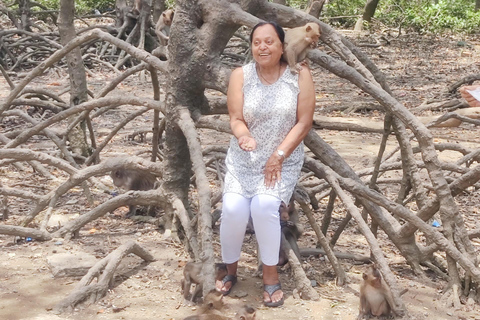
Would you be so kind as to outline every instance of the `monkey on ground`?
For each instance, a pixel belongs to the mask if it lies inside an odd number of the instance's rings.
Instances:
[[[197,315],[189,316],[183,320],[213,320],[220,319],[221,313],[220,313],[223,309],[224,305],[223,298],[223,294],[215,289],[213,289],[207,293],[204,299],[203,303],[199,309]]]
[[[234,319],[239,320],[255,320],[256,318],[256,309],[250,306],[246,305],[244,305],[237,313],[234,318]]]
[[[214,289],[207,293],[203,304],[199,310],[198,314],[183,319],[186,320],[226,320],[233,319],[223,315],[223,311],[224,304],[223,299],[224,295],[220,292]],[[234,317],[233,320],[256,320],[256,310],[253,308],[245,305],[240,309]]]
[[[371,265],[363,275],[363,281],[360,287],[360,299],[359,314],[356,320],[361,320],[365,315],[368,319],[371,316],[389,316],[394,305],[393,297],[390,289],[383,279],[380,273],[376,268],[375,265]]]
[[[168,9],[161,14],[156,24],[155,28],[155,32],[158,38],[161,45],[166,46],[168,45],[170,27],[172,23],[174,15],[174,11],[172,9]]]
[[[280,217],[280,223],[282,232],[300,262],[301,257],[299,248],[297,242],[298,238],[301,236],[302,232],[298,226],[299,224],[298,213],[295,208],[295,204],[293,198],[292,198],[287,206],[284,202],[282,202],[279,209]],[[285,265],[288,261],[288,256],[285,254],[283,246],[281,244],[279,255],[279,260],[278,265],[281,266]]]
[[[192,284],[195,284],[195,288],[190,300],[191,302],[195,302],[196,298],[200,296],[202,292],[203,287],[202,268],[203,264],[200,262],[188,262],[185,266],[183,271],[184,279],[181,280],[181,285],[185,301],[188,302],[188,296],[190,292],[190,288]],[[221,280],[227,275],[227,271],[226,264],[222,263],[215,263],[215,280]]]
[[[311,22],[303,26],[290,29],[286,31],[285,36],[283,58],[287,61],[292,73],[298,73],[302,68],[300,64],[303,60],[305,60],[309,50],[316,47],[321,33],[320,26],[316,23]]]
[[[156,181],[155,175],[145,171],[133,169],[119,168],[112,170],[110,175],[112,179],[115,186],[121,188],[128,190],[144,191],[153,189],[155,185]],[[129,205],[129,211],[126,217],[130,217],[136,214],[136,205]]]

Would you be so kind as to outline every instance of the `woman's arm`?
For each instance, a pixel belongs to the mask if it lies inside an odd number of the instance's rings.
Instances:
[[[314,110],[315,110],[315,92],[313,80],[310,71],[307,67],[303,67],[299,75],[299,85],[300,91],[297,102],[297,122],[277,149],[284,151],[286,158],[292,153],[303,140],[308,133],[312,126]]]
[[[264,172],[265,174],[265,185],[268,187],[273,187],[276,181],[281,180],[281,170],[284,159],[288,157],[298,146],[308,133],[312,126],[314,110],[315,110],[315,92],[313,80],[309,68],[303,67],[299,74],[299,84],[300,92],[297,101],[297,122],[280,145],[278,147],[270,157],[266,164]],[[284,153],[284,157],[278,155],[277,150],[282,150]]]
[[[227,94],[227,104],[230,117],[230,124],[233,134],[238,140],[239,147],[246,151],[253,151],[256,147],[256,141],[251,135],[249,130],[243,117],[243,103],[244,99],[243,94],[243,72],[242,68],[237,68],[232,72],[229,83]]]

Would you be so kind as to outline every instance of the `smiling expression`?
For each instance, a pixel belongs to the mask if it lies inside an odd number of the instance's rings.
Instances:
[[[265,24],[257,28],[254,32],[252,39],[252,51],[253,57],[258,64],[263,67],[270,67],[274,66],[278,64],[283,52],[283,45],[278,36],[273,26],[269,24]]]

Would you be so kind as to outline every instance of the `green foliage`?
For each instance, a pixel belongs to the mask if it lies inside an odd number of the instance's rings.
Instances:
[[[96,8],[101,12],[109,11],[114,10],[115,6],[115,0],[75,0],[75,6],[77,14],[81,14],[92,13]],[[60,0],[38,0],[38,2],[50,9],[57,10],[59,9]],[[175,0],[166,0],[165,3],[169,9],[175,7]],[[307,0],[302,0],[305,2]]]
[[[357,19],[362,15],[366,0],[338,0],[334,1],[329,1],[328,4],[324,5],[322,16],[331,17],[336,19],[329,20],[328,23],[335,27],[350,28],[354,26]]]
[[[475,1],[471,0],[380,0],[374,19],[390,27],[397,27],[401,25],[405,29],[409,29],[423,33],[427,32],[440,33],[449,31],[456,32],[478,32],[480,24],[480,11],[474,12]],[[330,0],[324,7],[321,18],[328,23],[336,27],[349,28],[353,27],[356,21],[363,13],[366,0]],[[102,11],[115,7],[115,0],[75,0],[77,14],[91,13],[95,9]],[[287,5],[302,10],[306,8],[308,0],[287,0]],[[37,0],[42,4],[51,9],[59,9],[59,0]],[[176,0],[166,0],[167,7],[173,8]],[[337,17],[334,19],[328,18]]]
[[[58,10],[59,8],[60,0],[38,0],[37,2],[41,4],[47,8],[50,9],[54,10]]]
[[[474,12],[475,5],[474,1],[460,0],[447,0],[429,1],[425,0],[409,1],[397,1],[387,0],[380,4],[375,17],[387,25],[396,26],[401,24],[406,27],[422,33],[428,32],[439,33],[448,31],[461,32],[478,32],[478,27],[480,24],[480,12]]]
[[[95,8],[103,12],[107,10],[113,10],[115,7],[115,0],[75,0],[75,8],[77,14],[81,14],[92,13]],[[60,6],[60,0],[38,0],[39,3],[50,9],[58,10]]]
[[[478,32],[480,24],[480,12],[475,12],[475,1],[471,0],[380,0],[374,18],[389,27],[397,27],[401,25],[404,28],[410,29],[423,33],[427,32],[440,33],[448,31],[459,32]],[[331,25],[347,28],[353,26],[358,18],[363,12],[366,0],[331,0],[324,8],[323,17],[331,17],[348,16],[345,18],[330,20]]]
[[[289,7],[290,5],[290,7],[302,10],[305,10],[307,6],[308,2],[308,0],[287,0],[286,2]]]
[[[167,7],[167,8],[171,9],[175,7],[175,0],[166,0],[165,3]]]
[[[78,7],[82,7],[83,8],[87,11],[91,11],[95,9],[97,9],[102,12],[109,10],[113,10],[115,7],[115,0],[76,0],[76,6],[78,11]]]

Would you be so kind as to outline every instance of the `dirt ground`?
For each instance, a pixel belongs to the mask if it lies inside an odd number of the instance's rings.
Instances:
[[[181,319],[195,313],[196,307],[184,305],[180,289],[183,265],[189,258],[181,245],[166,237],[152,225],[134,222],[124,218],[127,208],[119,209],[87,225],[81,232],[79,238],[69,241],[58,239],[46,242],[20,240],[10,236],[0,236],[0,319],[10,320],[31,319],[39,320],[70,319]],[[464,76],[480,73],[480,38],[440,37],[406,35],[378,48],[367,47],[363,48],[385,74],[396,97],[409,108],[414,108],[426,100],[444,98],[447,87]],[[247,235],[240,264],[239,279],[230,296],[226,297],[227,314],[232,315],[236,307],[247,303],[257,308],[257,319],[320,319],[351,320],[357,317],[359,300],[357,296],[361,275],[367,266],[351,260],[341,260],[342,267],[347,271],[349,285],[337,288],[331,266],[323,257],[312,256],[305,259],[304,267],[309,278],[316,281],[315,288],[321,297],[320,301],[305,301],[294,298],[292,281],[288,268],[281,269],[280,277],[286,298],[284,307],[271,309],[263,307],[261,299],[261,279],[254,276],[256,261],[254,239]],[[60,253],[87,252],[100,259],[128,240],[134,240],[143,246],[157,259],[148,265],[135,256],[127,256],[118,272],[114,286],[98,304],[83,305],[70,314],[56,316],[50,309],[74,289],[78,280],[74,278],[53,278],[46,259]],[[412,272],[391,242],[380,231],[379,240],[401,287],[409,290],[403,297],[409,313],[408,319],[480,319],[480,308],[476,306],[464,306],[457,310],[447,306],[441,298],[446,283],[429,272],[430,282],[422,283]],[[371,108],[376,102],[359,89],[320,68],[312,66],[317,90],[317,115],[346,117],[382,122],[384,116]],[[319,134],[356,170],[372,166],[381,138],[379,134],[324,130],[318,129]],[[149,113],[137,119],[120,133],[122,137],[113,141],[104,151],[103,158],[124,154],[138,154],[149,149],[150,139],[144,142],[128,140],[127,136],[135,130],[151,123],[153,115]],[[33,176],[31,172],[17,172],[12,166],[0,168],[0,181],[4,186],[25,188],[41,193],[46,186],[59,185],[63,180],[49,182]],[[432,129],[436,142],[458,143],[470,149],[479,148],[478,127],[463,124],[461,127]],[[369,255],[368,244],[352,223],[337,242],[336,251]],[[458,197],[468,229],[480,228],[479,211],[480,196],[478,190]],[[90,208],[84,197],[79,197],[73,192],[60,200],[54,215],[66,217],[84,213]],[[100,136],[105,136],[131,108],[120,108],[108,112],[93,124]],[[118,87],[117,93],[152,96],[150,86],[131,76]],[[67,82],[64,71],[57,69],[47,73],[34,82],[56,92],[60,90],[58,84]],[[27,202],[10,199],[10,217],[6,224],[19,223],[32,205]],[[88,77],[90,90],[98,91],[114,74],[103,71],[97,71]],[[202,129],[202,141],[204,145],[226,145],[230,137]],[[300,247],[315,247],[315,234],[305,223],[305,232],[300,241]],[[329,234],[333,233],[345,213],[342,205],[336,205]],[[32,148],[48,151],[48,147],[41,138],[29,142]],[[349,114],[335,110],[340,106],[360,107],[361,111]],[[0,99],[8,95],[8,84],[0,76]],[[441,159],[451,161],[460,157],[457,153],[445,152],[440,155]],[[373,35],[351,39],[357,43],[372,42]],[[322,218],[326,203],[325,198],[316,213],[317,221]],[[215,230],[214,245],[219,260],[218,224]],[[112,196],[97,192],[96,205]],[[393,195],[396,189],[382,184],[382,191]],[[109,177],[104,177],[103,182],[114,189]],[[387,151],[392,150],[396,144],[391,138]],[[418,115],[431,115],[439,113],[426,112]],[[474,245],[480,249],[480,242],[474,240]],[[11,127],[0,127],[1,132]],[[385,176],[395,177],[394,173]]]

